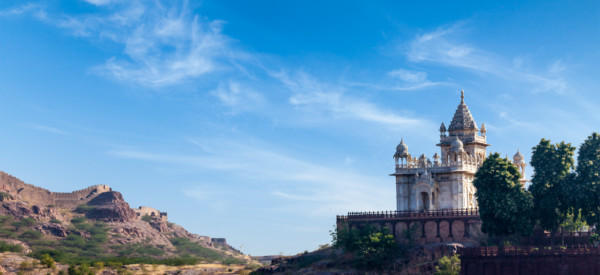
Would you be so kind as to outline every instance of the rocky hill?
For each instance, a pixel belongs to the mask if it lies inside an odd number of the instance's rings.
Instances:
[[[76,265],[100,263],[145,264],[191,265],[203,263],[248,264],[253,261],[231,247],[221,238],[215,239],[190,233],[181,226],[168,222],[166,213],[147,207],[132,209],[119,192],[113,191],[108,185],[99,185],[68,193],[58,193],[28,184],[4,172],[0,172],[0,252],[10,251],[40,259],[48,256],[59,263]]]

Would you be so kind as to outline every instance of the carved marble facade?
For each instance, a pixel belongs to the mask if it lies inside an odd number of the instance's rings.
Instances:
[[[461,91],[461,100],[448,128],[442,123],[440,127],[440,141],[437,145],[440,149],[440,154],[435,153],[432,161],[422,153],[419,157],[413,157],[408,151],[408,147],[402,139],[394,154],[395,164],[395,173],[390,175],[396,177],[396,184],[397,210],[422,210],[472,208],[477,207],[477,201],[475,197],[475,188],[472,183],[476,172],[486,158],[486,149],[489,145],[486,141],[486,126],[482,123],[479,129],[464,100],[464,92]],[[518,150],[513,162],[520,169],[522,185],[526,182],[524,175],[525,164],[523,155]]]

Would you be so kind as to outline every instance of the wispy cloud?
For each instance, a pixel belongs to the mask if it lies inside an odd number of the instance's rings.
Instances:
[[[406,126],[411,125],[415,126],[424,123],[423,119],[412,118],[399,115],[391,111],[384,110],[369,102],[353,98],[346,96],[342,93],[328,93],[315,91],[307,93],[297,94],[290,98],[290,102],[293,106],[307,108],[315,112],[328,112],[336,117],[356,119],[371,122],[392,126]]]
[[[301,211],[311,215],[331,215],[355,209],[385,209],[389,203],[381,201],[381,197],[390,196],[388,188],[382,188],[377,184],[381,179],[363,175],[340,168],[335,168],[325,163],[316,163],[291,156],[287,153],[280,152],[276,149],[250,145],[230,140],[203,140],[196,142],[210,146],[201,146],[202,152],[197,155],[187,154],[166,154],[129,150],[113,150],[108,153],[116,157],[189,166],[193,169],[202,169],[215,171],[234,176],[235,180],[242,180],[248,184],[259,183],[262,189],[255,194],[258,200],[279,198],[284,200],[282,207],[289,211]],[[183,190],[186,195],[202,201],[210,197],[210,203],[216,203],[213,198],[218,197],[219,192],[214,193],[220,189],[229,190],[221,192],[221,198],[216,200],[228,201],[232,195],[229,185],[211,186],[211,193],[207,194],[206,188],[200,187]]]
[[[292,106],[316,113],[327,114],[335,118],[350,119],[381,124],[390,127],[405,127],[419,125],[427,125],[429,121],[401,115],[393,111],[384,109],[365,99],[355,97],[348,95],[347,88],[342,85],[331,84],[322,82],[312,76],[302,72],[296,73],[292,79],[286,72],[279,72],[272,75],[278,79],[284,86],[292,92],[289,102]]]
[[[35,130],[40,131],[47,132],[49,133],[63,135],[70,134],[69,132],[53,127],[45,125],[43,125],[32,123],[23,124],[24,127]]]
[[[435,31],[417,36],[414,40],[409,43],[409,47],[406,53],[407,59],[412,62],[419,63],[427,63],[462,68],[474,72],[494,75],[503,78],[528,84],[532,86],[530,90],[534,93],[550,91],[561,93],[567,92],[567,82],[561,73],[564,69],[564,65],[559,61],[540,69],[527,69],[522,66],[523,60],[518,58],[507,58],[466,43],[460,40],[458,33],[463,31],[464,22],[460,22],[449,27],[439,29]]]
[[[27,3],[25,4],[20,6],[14,7],[0,11],[0,16],[20,15],[23,14],[34,12],[36,12],[42,9],[42,6],[38,4],[34,3]]]
[[[400,68],[388,72],[388,75],[394,78],[398,78],[404,82],[412,83],[416,83],[423,82],[427,80],[427,73],[418,71],[412,71]]]
[[[447,84],[446,83],[433,81],[429,80],[426,72],[410,70],[402,68],[398,68],[387,72],[386,77],[377,82],[363,82],[347,81],[344,83],[354,87],[365,87],[378,90],[397,91],[410,91]]]
[[[223,22],[219,20],[209,20],[192,12],[185,1],[124,1],[90,0],[86,2],[97,6],[97,12],[79,15],[49,14],[37,5],[29,4],[3,12],[16,14],[37,13],[37,18],[45,22],[67,30],[74,35],[96,40],[111,41],[122,47],[122,53],[107,60],[105,64],[97,66],[93,71],[122,81],[138,83],[144,85],[157,87],[177,84],[221,70],[234,54],[227,37],[221,34]]]
[[[240,83],[233,81],[229,81],[227,84],[221,83],[218,88],[211,93],[215,96],[220,100],[222,104],[226,106],[231,108],[232,112],[235,113],[242,111],[259,108],[264,104],[265,100],[263,95],[251,89],[246,87],[242,87]]]
[[[116,0],[84,0],[84,1],[94,5],[100,6],[105,5],[112,3],[117,2]]]

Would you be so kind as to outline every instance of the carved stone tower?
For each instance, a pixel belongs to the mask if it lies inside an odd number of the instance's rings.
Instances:
[[[481,130],[479,130],[464,100],[464,91],[461,91],[461,100],[448,128],[442,123],[440,127],[440,141],[438,145],[441,150],[441,157],[436,153],[433,157],[433,162],[423,154],[418,158],[413,158],[408,151],[408,147],[403,141],[398,145],[394,158],[396,162],[396,172],[390,176],[396,176],[397,210],[419,210],[442,209],[469,208],[477,207],[477,202],[475,196],[475,189],[472,183],[474,175],[486,156],[486,149],[488,145],[486,141],[486,129],[484,124],[481,125]]]

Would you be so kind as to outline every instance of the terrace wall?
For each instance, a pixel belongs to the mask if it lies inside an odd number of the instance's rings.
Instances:
[[[373,225],[381,227],[387,227],[389,230],[400,243],[406,241],[404,232],[414,226],[416,230],[414,237],[420,244],[442,242],[456,242],[477,244],[476,237],[477,232],[479,232],[480,224],[478,209],[458,209],[436,210],[412,211],[394,211],[372,212],[351,212],[344,216],[337,216],[337,224],[338,228],[346,224],[351,228],[356,228],[368,225]]]

